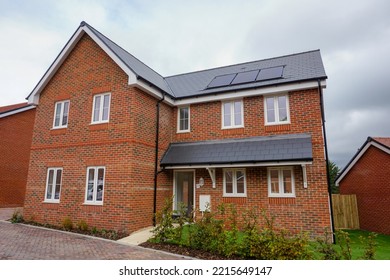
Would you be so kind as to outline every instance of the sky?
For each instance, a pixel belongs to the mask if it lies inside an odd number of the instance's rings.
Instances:
[[[23,102],[81,23],[85,21],[162,75],[166,76],[227,65],[320,49],[328,80],[324,94],[327,140],[330,160],[335,162],[340,168],[344,167],[369,136],[390,137],[390,80],[388,66],[390,62],[390,0],[287,0],[205,1],[201,0],[193,1],[104,0],[100,1],[84,0],[59,0],[55,1],[25,0],[0,0],[0,106]]]

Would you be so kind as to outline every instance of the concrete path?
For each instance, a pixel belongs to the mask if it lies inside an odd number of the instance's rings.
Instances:
[[[153,233],[152,234],[153,227],[151,226],[138,231],[134,232],[129,236],[119,240],[117,241],[120,243],[131,245],[138,245],[142,243],[147,241],[148,239],[152,237]]]
[[[128,260],[132,259],[137,260],[170,260],[189,259],[179,255],[148,249],[132,245],[123,245],[126,243],[106,240],[99,238],[37,227],[21,224],[13,224],[4,221],[0,221],[0,259],[25,260],[31,260],[35,259],[44,260],[98,260],[102,259],[109,260]]]

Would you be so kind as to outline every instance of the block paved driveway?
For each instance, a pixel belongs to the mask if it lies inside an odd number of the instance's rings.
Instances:
[[[52,230],[20,224],[13,224],[4,221],[0,221],[0,260],[4,259],[19,260],[31,260],[35,259],[42,260],[121,260],[127,260],[131,259],[138,260],[169,260],[184,259],[185,257],[164,252],[147,249],[141,247],[129,245],[124,245],[114,241],[104,240],[87,236]]]

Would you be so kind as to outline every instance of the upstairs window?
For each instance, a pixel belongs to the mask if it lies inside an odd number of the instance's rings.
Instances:
[[[222,105],[222,128],[232,128],[243,127],[243,101],[241,100],[233,100],[235,101],[223,102]]]
[[[70,101],[68,100],[66,101],[56,102],[55,105],[55,111],[54,115],[53,128],[66,128],[68,123],[69,107]]]
[[[266,125],[278,124],[282,124],[289,123],[290,121],[288,96],[286,95],[281,95],[277,96],[265,97],[265,121]]]
[[[189,132],[190,130],[190,108],[188,107],[181,107],[179,108],[178,109],[178,132]]]
[[[99,94],[94,96],[93,105],[93,109],[92,122],[93,124],[98,123],[105,123],[109,121],[110,107],[110,100],[111,95],[110,93],[107,93],[103,94]]]
[[[99,166],[101,167],[88,167],[87,170],[87,177],[86,192],[85,203],[88,204],[103,204],[104,178],[105,180],[105,167]]]
[[[224,196],[235,197],[246,197],[246,180],[245,169],[225,169],[224,171],[223,182],[223,194]]]
[[[61,186],[62,180],[62,168],[49,168],[48,171],[47,175],[46,188],[46,193],[44,201],[47,202],[56,202],[58,203],[60,199]]]
[[[269,197],[295,197],[295,185],[294,180],[293,169],[289,167],[280,167],[276,168],[268,168],[268,185]]]

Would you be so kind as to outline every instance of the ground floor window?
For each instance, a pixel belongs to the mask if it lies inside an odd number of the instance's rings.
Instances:
[[[224,196],[235,197],[246,197],[246,176],[245,169],[224,169],[223,174],[223,194]]]
[[[62,168],[48,168],[46,185],[46,189],[45,202],[59,202],[60,198],[61,187],[62,179]]]
[[[105,167],[100,166],[98,167],[88,167],[87,170],[87,179],[86,188],[85,203],[90,204],[103,204],[104,178],[105,180]]]
[[[295,197],[295,189],[293,169],[292,167],[273,167],[268,169],[268,192],[270,197]]]

